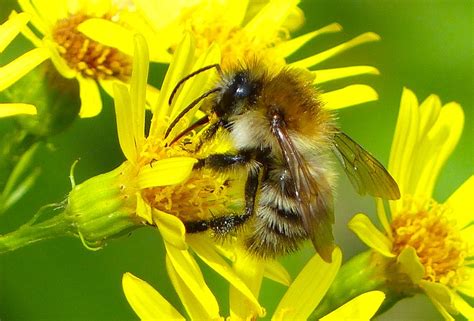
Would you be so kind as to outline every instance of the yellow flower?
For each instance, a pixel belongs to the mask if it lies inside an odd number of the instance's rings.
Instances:
[[[332,281],[336,275],[341,262],[341,252],[337,248],[333,254],[332,263],[326,263],[317,254],[313,256],[291,284],[282,298],[270,319],[276,321],[283,320],[306,320],[324,296]],[[141,320],[186,320],[164,297],[146,282],[126,272],[123,277],[122,282],[124,292],[129,303]],[[384,298],[384,294],[379,291],[372,291],[359,296],[325,316],[321,320],[328,321],[343,320],[349,318],[356,320],[368,320],[374,315]],[[225,320],[256,320],[258,316],[249,311],[248,305],[243,297],[232,296],[231,290],[230,301],[230,316]],[[257,295],[261,284],[261,276],[254,275],[246,280],[249,284],[253,284]],[[190,315],[190,320],[212,320],[204,319]],[[223,320],[223,316],[218,315],[213,318]]]
[[[88,0],[72,1],[18,0],[19,4],[22,10],[29,16],[32,27],[24,26],[21,30],[23,34],[36,48],[25,53],[8,64],[0,68],[0,91],[10,86],[44,61],[50,59],[63,77],[70,79],[75,78],[79,82],[81,103],[81,109],[79,115],[83,117],[93,117],[101,111],[102,105],[98,83],[108,92],[112,92],[112,85],[113,81],[126,81],[130,78],[133,48],[133,32],[116,23],[122,11],[127,11],[128,7],[124,5],[120,7],[111,0],[104,0],[94,1]],[[114,26],[114,32],[109,32],[107,42],[98,42],[94,37],[100,33],[100,29],[92,30],[87,29],[87,22],[95,18],[105,18],[109,24]]]
[[[379,231],[364,214],[357,214],[349,224],[350,228],[369,246],[388,260],[387,268],[395,264],[397,271],[408,276],[408,285],[403,285],[400,277],[393,275],[394,283],[393,287],[399,287],[400,291],[413,292],[424,291],[447,320],[453,320],[452,315],[460,313],[468,319],[474,319],[474,310],[463,296],[474,297],[474,271],[472,267],[474,252],[474,219],[472,215],[474,208],[472,196],[474,192],[474,180],[472,176],[464,183],[442,204],[432,199],[432,195],[435,183],[442,166],[456,145],[462,132],[464,117],[461,106],[453,102],[443,106],[437,96],[432,95],[419,105],[416,97],[410,90],[405,89],[402,96],[400,112],[389,161],[389,170],[398,183],[402,196],[400,200],[390,202],[390,216],[386,215],[382,201],[378,200],[377,213],[384,230]]]
[[[314,70],[315,66],[338,54],[361,44],[380,40],[379,36],[371,32],[365,33],[329,49],[297,61],[291,60],[291,55],[314,38],[329,33],[341,31],[342,27],[337,22],[292,39],[289,33],[303,24],[304,16],[298,5],[298,0],[243,1],[237,0],[222,1],[216,0],[184,1],[169,0],[158,3],[144,0],[134,0],[140,16],[145,17],[148,29],[143,27],[141,31],[147,39],[149,44],[161,43],[163,47],[176,48],[177,42],[184,32],[190,32],[197,39],[196,43],[198,52],[203,52],[213,43],[218,44],[222,53],[221,65],[224,69],[246,59],[259,59],[270,65],[276,65],[280,67],[286,63],[289,67],[308,68],[315,76],[314,83],[319,86],[330,81],[363,74],[379,74],[378,70],[371,66],[352,66],[339,68]],[[377,93],[368,85],[354,84],[344,88],[322,94],[322,99],[325,103],[326,108],[333,109],[346,107],[378,99]]]
[[[28,15],[23,13],[16,16],[12,17],[5,22],[0,26],[0,53],[2,53],[6,48],[15,38],[19,33],[24,26],[28,23]],[[36,107],[30,104],[16,103],[4,103],[0,105],[0,118],[20,114],[36,114]]]
[[[207,170],[191,171],[197,157],[182,146],[167,145],[174,138],[173,134],[164,139],[165,133],[170,121],[195,99],[197,92],[208,85],[209,78],[204,75],[195,76],[185,84],[172,105],[168,106],[168,100],[175,84],[188,74],[190,70],[213,64],[220,59],[218,47],[213,46],[199,58],[195,60],[193,40],[188,34],[177,48],[173,60],[165,77],[158,101],[155,107],[149,134],[145,138],[144,131],[145,99],[148,61],[144,39],[136,37],[137,46],[130,88],[122,84],[116,84],[114,93],[116,107],[117,123],[120,145],[127,159],[120,167],[120,174],[124,192],[127,198],[136,200],[133,206],[135,215],[143,222],[158,228],[164,240],[166,251],[166,265],[172,282],[187,310],[189,315],[197,319],[210,320],[218,317],[219,308],[216,300],[207,286],[195,259],[188,249],[190,247],[197,256],[230,283],[237,292],[249,302],[249,309],[255,314],[262,316],[264,312],[253,293],[226,261],[226,259],[237,260],[236,250],[229,247],[216,245],[208,234],[186,235],[182,220],[194,220],[206,218],[215,213],[240,204],[233,204],[241,198],[233,194],[233,188],[227,186],[228,176],[218,175]],[[247,272],[261,269],[261,274],[284,283],[288,283],[287,273],[277,262],[269,261],[264,263],[256,262],[246,265]],[[207,153],[227,148],[224,142],[206,145]],[[192,145],[196,137],[189,136],[185,139]],[[186,115],[187,123],[191,122],[193,115]],[[242,189],[237,189],[235,193],[243,193]],[[184,123],[177,126],[188,126]]]

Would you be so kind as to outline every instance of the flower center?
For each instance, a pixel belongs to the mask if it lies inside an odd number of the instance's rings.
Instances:
[[[243,61],[248,61],[256,58],[258,53],[258,58],[267,61],[274,61],[278,63],[284,63],[283,59],[274,54],[272,47],[284,39],[288,37],[288,33],[283,31],[274,35],[265,34],[265,30],[261,30],[263,36],[250,34],[243,28],[223,19],[221,15],[216,15],[221,10],[209,9],[206,5],[194,7],[190,10],[182,15],[182,20],[187,29],[193,34],[196,40],[196,48],[200,51],[206,50],[214,42],[218,44],[221,50],[222,62],[222,66],[224,69],[235,65]]]
[[[229,212],[229,208],[235,208],[239,206],[238,193],[243,193],[243,191],[236,191],[235,182],[229,179],[229,175],[220,174],[208,169],[200,169],[192,172],[185,182],[177,185],[164,186],[149,188],[142,191],[142,195],[151,207],[176,216],[184,222],[203,220],[209,219],[213,216],[218,216],[223,215]],[[149,145],[147,150],[152,152],[146,155],[147,162],[152,166],[152,162],[161,159],[170,158],[180,156],[201,157],[180,146],[163,147],[158,144],[154,146]],[[195,144],[188,141],[190,145]],[[192,150],[192,145],[188,148]]]
[[[230,200],[228,186],[228,182],[225,178],[216,177],[215,173],[210,173],[208,170],[194,171],[189,178],[184,182],[178,185],[172,186],[157,187],[148,189],[143,192],[143,197],[147,200],[151,207],[176,216],[184,222],[210,219],[208,218],[217,213],[224,214]]]
[[[431,200],[427,205],[421,206],[414,206],[415,202],[409,202],[411,206],[407,209],[403,210],[392,222],[391,226],[394,238],[393,251],[398,254],[405,248],[409,246],[415,249],[418,256],[425,269],[425,274],[424,279],[434,282],[437,282],[454,287],[462,281],[461,268],[463,267],[465,258],[467,254],[467,243],[462,238],[460,232],[448,218],[447,214],[450,209]]]
[[[114,48],[99,43],[87,37],[77,30],[78,25],[90,17],[83,14],[75,14],[66,19],[59,20],[56,24],[52,32],[54,41],[59,45],[59,53],[66,61],[69,67],[79,72],[85,77],[96,79],[103,79],[116,78],[125,81],[130,77],[132,65],[131,57]]]

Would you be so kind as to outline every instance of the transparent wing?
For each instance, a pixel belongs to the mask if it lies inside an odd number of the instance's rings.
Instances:
[[[394,200],[400,198],[400,192],[397,183],[380,162],[377,161],[370,153],[365,150],[348,136],[341,132],[339,132],[334,135],[333,151],[357,192],[362,195],[368,194],[377,197]]]
[[[299,210],[304,228],[311,240],[316,250],[325,261],[330,262],[332,257],[332,253],[334,246],[334,241],[332,233],[332,225],[334,221],[332,193],[328,183],[322,177],[317,183],[310,172],[306,162],[300,153],[294,146],[282,122],[278,121],[272,121],[272,128],[273,133],[277,139],[294,185],[295,195],[300,208]]]

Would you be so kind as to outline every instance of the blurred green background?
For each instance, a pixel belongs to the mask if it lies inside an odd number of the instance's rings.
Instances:
[[[382,72],[381,76],[366,76],[326,85],[326,90],[354,82],[367,83],[376,88],[380,95],[379,101],[344,110],[339,113],[339,122],[344,130],[386,164],[398,111],[400,97],[403,86],[412,89],[421,101],[432,93],[438,94],[443,102],[456,101],[463,106],[466,118],[464,131],[459,144],[441,174],[435,192],[435,199],[442,201],[473,173],[474,147],[473,122],[474,56],[473,17],[474,7],[472,1],[368,1],[306,1],[301,4],[307,18],[306,26],[296,34],[314,30],[333,22],[339,22],[344,28],[342,33],[322,36],[305,47],[297,56],[303,56],[323,50],[367,31],[377,32],[383,41],[358,47],[326,62],[321,68],[326,68],[364,64],[374,65]],[[124,297],[121,287],[121,275],[128,271],[149,282],[177,307],[183,310],[166,275],[162,242],[159,233],[151,229],[140,229],[127,236],[111,242],[101,251],[93,252],[86,250],[78,239],[64,238],[46,241],[0,256],[0,321],[66,320],[137,320]],[[105,108],[97,118],[76,121],[65,133],[51,139],[49,146],[42,149],[37,158],[43,166],[42,174],[34,189],[29,192],[21,202],[0,218],[0,233],[11,231],[27,221],[40,206],[64,199],[70,189],[68,177],[70,166],[77,158],[81,159],[76,169],[76,181],[80,182],[94,175],[111,170],[124,160],[117,140],[111,99],[105,98]],[[356,212],[365,212],[374,218],[374,208],[370,197],[361,198],[354,193],[346,178],[341,175],[337,196],[336,212],[337,222],[335,232],[337,242],[342,248],[345,261],[366,248],[346,227],[347,222]],[[418,296],[401,302],[377,320],[442,320],[426,297]],[[261,298],[269,313],[284,292],[284,287],[265,281]],[[308,245],[301,253],[281,259],[293,276],[314,252]],[[204,266],[202,266],[211,287],[223,301],[227,300],[227,286],[217,275]],[[16,52],[10,50],[0,58],[2,64],[19,52],[23,52],[28,43],[23,40],[13,47]],[[12,0],[0,0],[0,15],[2,22],[15,5]],[[0,120],[0,136],[11,127],[13,119]],[[155,79],[161,79],[160,73],[164,68],[154,67]],[[223,312],[229,308],[224,303]]]

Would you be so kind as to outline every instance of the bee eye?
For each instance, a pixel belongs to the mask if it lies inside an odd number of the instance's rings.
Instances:
[[[248,97],[250,95],[251,91],[251,86],[250,82],[248,78],[245,74],[241,73],[240,73],[235,76],[232,88],[234,92],[233,95],[234,96],[236,100]]]
[[[254,105],[261,87],[260,82],[250,79],[248,72],[237,72],[232,78],[230,83],[226,86],[225,86],[221,96],[214,108],[214,112],[220,117],[227,117],[231,115],[237,115],[243,113]]]
[[[250,94],[250,89],[248,85],[249,84],[243,84],[239,86],[238,86],[235,91],[235,98],[238,99],[245,98],[249,96]]]

